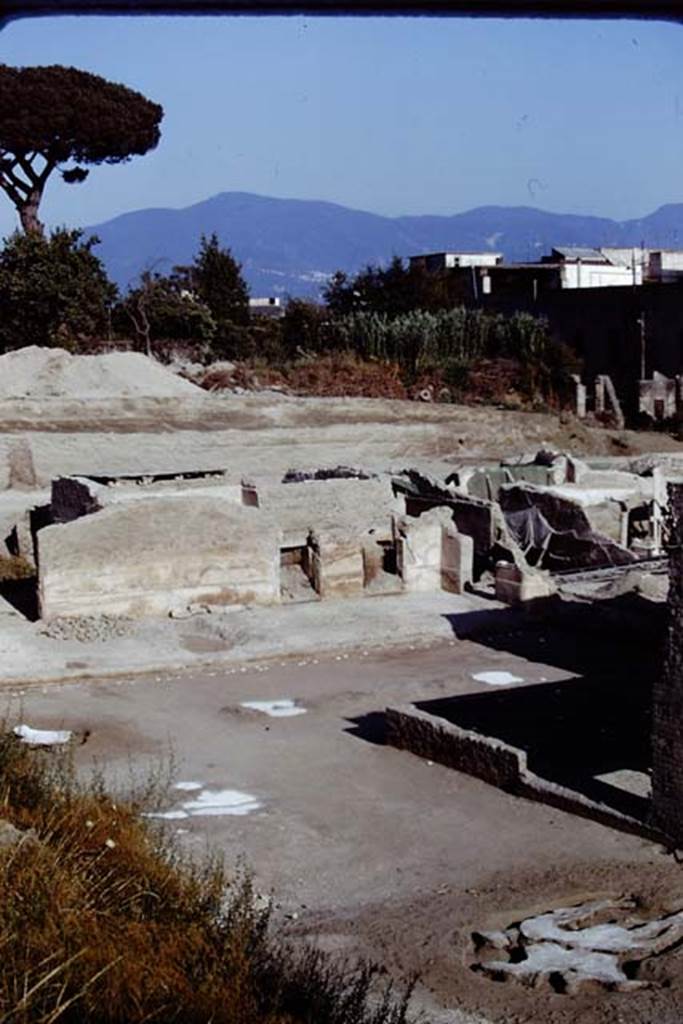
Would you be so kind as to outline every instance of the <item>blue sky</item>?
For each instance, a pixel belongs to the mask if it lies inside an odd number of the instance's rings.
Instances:
[[[48,224],[91,225],[125,211],[151,206],[185,206],[221,191],[237,190],[284,197],[323,199],[384,214],[455,213],[483,204],[535,205],[548,210],[629,218],[646,214],[665,202],[683,202],[683,26],[653,22],[401,18],[227,17],[43,18],[12,21],[0,31],[0,61],[11,64],[71,64],[138,89],[165,107],[161,144],[155,152],[122,166],[93,168],[86,184],[69,186],[51,180],[42,211]],[[0,233],[7,234],[16,224],[12,206],[0,196]]]

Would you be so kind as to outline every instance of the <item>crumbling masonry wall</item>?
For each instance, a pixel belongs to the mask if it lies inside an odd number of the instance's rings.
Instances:
[[[671,518],[670,553],[670,582],[667,626],[663,669],[655,675],[653,694],[652,748],[653,764],[652,779],[654,824],[683,847],[683,484],[670,484],[668,488]]]

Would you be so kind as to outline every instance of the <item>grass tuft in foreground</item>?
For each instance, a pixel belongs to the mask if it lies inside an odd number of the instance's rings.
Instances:
[[[76,778],[68,754],[30,750],[6,732],[0,734],[0,1024],[136,1024],[173,1021],[195,1024],[406,1024],[409,990],[395,1000],[391,986],[377,987],[378,968],[365,964],[352,968],[336,965],[316,950],[295,951],[274,936],[268,911],[255,908],[250,880],[244,872],[230,879],[220,859],[191,862],[178,853],[163,830],[141,819],[142,796],[123,802],[109,795],[101,781],[85,785]],[[24,832],[19,842],[7,823]]]

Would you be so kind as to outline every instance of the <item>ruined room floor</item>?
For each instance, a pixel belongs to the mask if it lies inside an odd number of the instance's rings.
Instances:
[[[681,1023],[683,950],[654,962],[661,987],[633,993],[596,992],[570,996],[494,982],[472,972],[471,931],[499,928],[533,913],[603,895],[635,894],[649,910],[683,905],[683,874],[673,858],[658,845],[504,793],[477,780],[382,744],[381,710],[389,704],[491,691],[496,688],[473,677],[482,673],[508,673],[530,685],[563,680],[574,673],[544,662],[544,644],[526,656],[470,639],[434,640],[433,644],[364,652],[360,650],[184,670],[180,672],[29,688],[19,698],[6,689],[9,712],[36,727],[89,731],[88,741],[75,749],[79,764],[87,766],[95,760],[126,783],[132,762],[141,773],[173,756],[177,780],[197,786],[173,791],[159,810],[173,812],[166,825],[187,849],[200,853],[208,846],[222,850],[231,862],[243,855],[253,870],[258,892],[275,894],[276,916],[294,939],[309,939],[343,956],[366,955],[380,960],[394,976],[421,973],[418,1001],[428,1021],[453,1024],[537,1022],[541,1024]],[[280,707],[245,708],[243,702],[274,702],[293,701]]]

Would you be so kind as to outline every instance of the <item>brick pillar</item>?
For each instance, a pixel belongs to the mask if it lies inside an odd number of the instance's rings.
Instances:
[[[668,489],[671,515],[671,530],[669,558],[670,580],[668,611],[663,669],[655,675],[653,693],[652,744],[653,824],[683,847],[683,484],[670,484]]]

